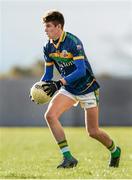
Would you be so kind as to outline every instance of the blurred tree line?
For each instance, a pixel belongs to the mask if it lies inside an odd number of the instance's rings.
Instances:
[[[40,60],[37,60],[36,63],[33,64],[29,67],[20,67],[16,66],[10,69],[12,70],[9,71],[9,75],[13,77],[37,77],[42,76],[42,75],[44,72],[44,68],[45,64],[44,66],[44,61]]]
[[[30,65],[30,66],[25,67],[19,66],[15,66],[10,69],[10,70],[5,73],[0,73],[0,79],[7,79],[12,78],[16,79],[21,78],[41,78],[44,73],[45,69],[45,64],[43,60],[41,59],[37,59],[35,63]],[[59,77],[59,74],[57,70],[56,69],[55,67],[54,70],[55,77]]]
[[[43,75],[45,66],[44,61],[40,59],[39,58],[36,62],[36,63],[33,64],[28,67],[15,66],[11,68],[8,72],[1,74],[0,73],[0,77],[1,79],[6,78],[22,78],[26,77],[24,78],[29,77],[41,77]]]

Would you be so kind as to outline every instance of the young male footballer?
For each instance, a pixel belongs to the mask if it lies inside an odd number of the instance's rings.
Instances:
[[[46,81],[46,84],[42,86],[44,90],[51,98],[56,91],[57,93],[52,99],[45,114],[45,118],[48,125],[58,145],[63,156],[63,161],[56,168],[70,168],[74,167],[78,164],[78,160],[74,157],[69,149],[66,137],[62,126],[59,120],[59,118],[62,114],[73,106],[79,103],[84,110],[85,116],[86,129],[90,137],[94,138],[104,145],[110,152],[110,156],[109,167],[118,167],[121,153],[121,151],[119,147],[115,145],[115,142],[109,137],[107,133],[103,131],[99,128],[98,119],[99,85],[95,78],[88,60],[84,50],[83,45],[79,38],[72,34],[64,31],[64,19],[63,14],[57,11],[50,11],[43,17],[43,21],[45,28],[45,32],[49,38],[48,42],[44,48],[45,68],[45,73],[41,79],[41,81]],[[54,65],[56,67],[60,74],[62,78],[57,81],[52,80],[53,76],[53,69]]]

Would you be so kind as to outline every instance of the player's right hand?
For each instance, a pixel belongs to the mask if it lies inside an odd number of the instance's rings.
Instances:
[[[60,80],[58,81],[47,81],[45,82],[47,83],[42,85],[43,89],[47,94],[48,96],[52,97],[56,91],[60,89],[61,87],[62,86],[63,86],[62,82]]]

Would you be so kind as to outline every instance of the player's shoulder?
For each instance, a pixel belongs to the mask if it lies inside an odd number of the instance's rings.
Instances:
[[[66,36],[68,40],[77,45],[78,44],[82,44],[81,40],[75,35],[69,32],[65,32],[67,33],[67,36]]]
[[[47,40],[49,41],[45,43],[43,47],[47,49],[49,48],[51,43],[50,44],[50,40]]]
[[[46,42],[43,46],[43,51],[46,52],[44,51],[48,52],[50,47],[50,40],[47,41],[49,42]]]

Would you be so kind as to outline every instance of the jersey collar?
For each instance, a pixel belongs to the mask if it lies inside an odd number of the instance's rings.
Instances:
[[[60,43],[64,41],[66,36],[66,32],[64,31],[62,31],[62,33],[57,44],[54,44],[53,40],[51,39],[50,38],[50,43],[52,43],[56,49],[59,47]]]

